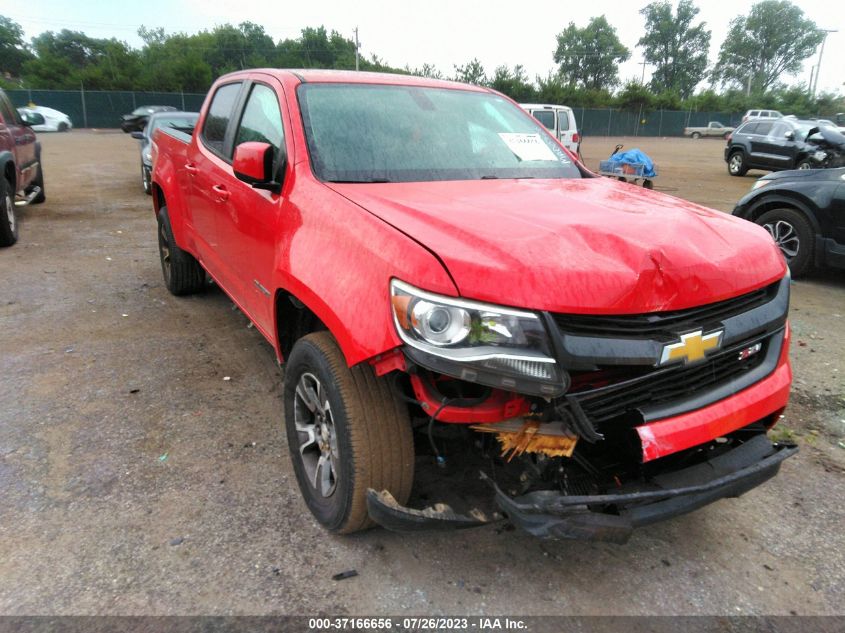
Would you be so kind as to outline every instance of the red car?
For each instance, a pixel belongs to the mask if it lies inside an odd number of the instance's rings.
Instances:
[[[22,114],[15,109],[5,93],[0,89],[0,247],[11,246],[18,240],[19,232],[16,211],[16,207],[42,202],[46,200],[40,153],[41,149],[31,126],[45,123],[42,114],[26,112]]]
[[[696,509],[721,497],[738,496],[773,476],[795,447],[770,442],[766,435],[786,406],[790,387],[788,307],[790,283],[783,257],[765,230],[735,217],[592,174],[513,101],[489,89],[415,77],[331,71],[254,70],[225,75],[213,85],[192,136],[164,128],[155,134],[153,197],[165,283],[176,296],[201,291],[209,274],[255,324],[285,363],[284,417],[293,464],[304,499],[318,521],[330,531],[349,533],[377,523],[395,530],[472,526],[505,519],[540,537],[625,541],[634,528]]]

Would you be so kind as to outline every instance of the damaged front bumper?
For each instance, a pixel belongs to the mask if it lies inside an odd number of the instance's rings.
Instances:
[[[772,444],[765,435],[761,434],[729,451],[691,467],[658,475],[645,484],[627,485],[612,494],[581,496],[566,495],[556,491],[541,490],[514,497],[509,496],[490,480],[497,505],[516,526],[537,537],[551,539],[578,539],[625,543],[634,529],[689,512],[722,498],[739,496],[775,476],[784,460],[798,452],[798,448],[792,445]],[[401,532],[434,529],[458,529],[483,525],[497,519],[480,513],[460,514],[441,504],[422,510],[401,507],[388,493],[369,490],[367,500],[369,514],[373,520],[388,529]]]

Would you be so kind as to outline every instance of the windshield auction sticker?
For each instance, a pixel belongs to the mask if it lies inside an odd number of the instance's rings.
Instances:
[[[499,133],[499,136],[512,152],[522,161],[557,161],[558,158],[541,138],[538,134]]]

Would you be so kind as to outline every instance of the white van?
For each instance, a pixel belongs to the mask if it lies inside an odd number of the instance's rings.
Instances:
[[[575,117],[572,109],[568,106],[545,104],[521,104],[519,105],[540,122],[569,150],[580,157],[580,136],[577,130]]]

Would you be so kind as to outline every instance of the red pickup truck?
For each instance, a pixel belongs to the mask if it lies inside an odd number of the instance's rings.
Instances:
[[[284,362],[284,417],[293,465],[304,500],[318,521],[329,530],[346,534],[377,523],[394,530],[467,527],[506,519],[538,537],[625,541],[636,528],[698,508],[719,498],[737,496],[771,478],[797,447],[770,442],[766,435],[787,404],[790,382],[788,309],[790,282],[784,259],[765,230],[749,222],[651,191],[593,175],[513,101],[489,89],[416,77],[316,70],[251,70],[225,75],[212,86],[192,136],[162,128],[154,139],[153,197],[164,280],[173,295],[202,291],[208,274],[248,316]]]
[[[40,155],[41,149],[31,126],[45,123],[42,114],[28,112],[21,114],[15,109],[6,94],[0,88],[0,247],[12,246],[18,239],[19,229],[15,207],[46,201]]]

